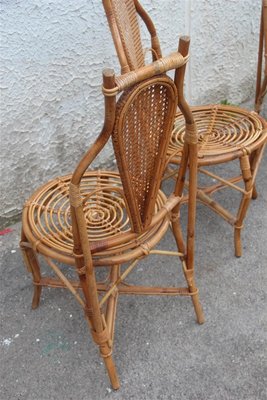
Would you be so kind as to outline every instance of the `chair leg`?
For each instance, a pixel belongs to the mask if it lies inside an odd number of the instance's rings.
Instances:
[[[120,388],[120,384],[117,373],[116,369],[112,356],[109,356],[104,358],[104,362],[108,373],[111,385],[114,390],[118,390]]]
[[[252,197],[253,189],[252,180],[252,176],[249,157],[248,155],[245,155],[240,158],[240,164],[243,178],[246,192],[243,196],[240,204],[235,225],[234,235],[235,247],[235,257],[241,257],[242,253],[241,232],[243,226],[243,222],[245,217]]]
[[[253,200],[256,200],[258,196],[258,192],[257,191],[255,183],[253,186],[252,197]]]
[[[21,237],[21,241],[20,245],[24,260],[25,263],[28,271],[32,274],[32,278],[34,289],[34,291],[32,303],[32,309],[36,309],[39,306],[42,287],[40,283],[41,281],[41,275],[39,262],[36,255],[36,252],[30,247],[25,246],[28,242],[24,232],[22,228]]]
[[[257,158],[257,152],[255,151],[251,154],[250,158],[250,162],[252,174],[253,176],[254,165]],[[252,198],[253,200],[257,199],[258,195],[258,193],[256,188],[256,184],[254,182],[253,187],[252,194]]]
[[[194,272],[194,268],[190,269],[187,268],[186,260],[182,260],[183,270],[188,287],[189,292],[192,293],[191,297],[194,308],[196,315],[197,321],[199,324],[203,324],[205,322],[204,315],[200,302],[199,297],[198,290],[195,283]],[[179,252],[184,252],[184,245],[182,239],[182,235],[181,230],[180,223],[176,213],[176,218],[173,219],[172,226],[172,230],[176,241],[177,247]]]
[[[117,373],[115,364],[112,357],[112,347],[111,336],[107,327],[104,316],[103,314],[100,322],[98,318],[97,319],[95,314],[91,310],[87,313],[85,309],[86,318],[94,341],[99,347],[100,355],[102,356],[110,381],[112,387],[115,391],[120,388],[120,384]],[[96,327],[99,326],[99,322],[102,330],[96,332]]]
[[[185,262],[183,268],[185,277],[188,285],[189,292],[192,293],[191,297],[195,312],[196,313],[197,321],[199,324],[203,324],[205,321],[204,315],[202,307],[200,303],[198,291],[197,287],[195,283],[194,270],[190,270],[186,268]]]

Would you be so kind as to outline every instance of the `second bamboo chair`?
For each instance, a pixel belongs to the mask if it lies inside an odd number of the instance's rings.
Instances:
[[[255,180],[266,142],[267,136],[267,126],[266,121],[255,113],[237,107],[220,105],[209,105],[201,107],[191,107],[196,122],[198,134],[198,172],[212,180],[212,184],[204,187],[198,187],[197,194],[197,199],[227,221],[234,229],[235,256],[242,256],[241,232],[246,214],[252,197],[256,198]],[[137,0],[102,0],[123,74],[145,65],[145,50],[142,46],[138,17],[143,21],[149,32],[151,39],[151,50],[153,59],[161,59],[162,55],[156,30],[151,19]],[[183,107],[179,107],[181,112],[176,115],[173,131],[169,145],[166,163],[180,164],[184,141],[185,129],[183,114]],[[237,206],[238,210],[236,215],[232,214],[224,207],[212,198],[212,194],[224,188],[229,188],[241,193],[241,201]],[[239,175],[229,178],[220,176],[204,167],[208,167],[228,163],[234,160],[239,160],[241,171]],[[187,54],[186,46],[182,51],[183,55]],[[236,184],[241,181],[243,182],[243,188]],[[174,174],[171,172],[167,177]],[[218,182],[214,185],[214,180]]]
[[[197,141],[196,130],[192,114],[183,97],[183,81],[187,58],[177,52],[162,60],[115,78],[113,70],[105,70],[103,77],[103,91],[105,98],[105,120],[102,132],[80,162],[73,174],[54,179],[37,190],[26,203],[23,211],[21,247],[28,270],[32,273],[34,288],[33,309],[39,305],[41,289],[46,286],[68,288],[83,309],[93,339],[98,346],[106,366],[112,387],[118,390],[119,381],[112,355],[117,301],[119,294],[187,296],[191,297],[199,324],[204,322],[194,275],[194,243],[196,196]],[[175,262],[181,261],[186,283],[185,287],[152,287],[130,284],[125,280],[137,263],[150,254],[168,256]],[[172,194],[167,198],[159,188],[164,170],[167,150],[172,130],[177,104],[182,108],[186,122],[185,144],[177,180]],[[105,145],[111,136],[119,172],[86,170]],[[189,166],[189,211],[186,244],[183,240],[179,216],[187,166]],[[170,225],[178,247],[178,251],[154,249],[165,234]],[[41,273],[38,259],[41,254],[57,277],[45,276]],[[66,276],[63,264],[73,266],[79,278],[74,282]],[[99,282],[96,278],[96,269],[107,267],[109,272],[106,280]],[[174,80],[166,76],[165,72],[176,68]],[[180,50],[187,44],[187,39],[181,39]],[[126,269],[122,269],[123,264],[127,265]]]

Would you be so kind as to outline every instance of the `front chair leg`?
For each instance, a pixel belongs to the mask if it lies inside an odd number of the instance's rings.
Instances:
[[[91,316],[91,312],[89,312],[90,318],[86,312],[87,319],[93,339],[95,343],[99,346],[99,350],[105,364],[108,374],[112,388],[116,390],[120,388],[120,384],[117,373],[115,364],[112,357],[112,348],[113,344],[111,338],[111,336],[107,327],[106,324],[100,332],[98,332],[92,328],[93,320]],[[102,320],[104,321],[104,316],[102,316]]]
[[[198,290],[195,283],[194,273],[194,269],[188,269],[186,262],[183,258],[182,262],[184,275],[187,282],[189,292],[192,293],[191,296],[198,323],[202,325],[205,321],[203,311],[200,303],[199,298]],[[185,246],[182,239],[182,234],[180,225],[180,221],[177,214],[173,213],[172,218],[172,230],[176,241],[177,247],[179,251],[184,253],[185,249]]]
[[[194,273],[194,269],[188,269],[185,261],[183,261],[183,269],[184,273],[188,286],[189,292],[191,293],[191,297],[195,312],[196,313],[197,321],[199,324],[203,324],[205,321],[203,310],[199,299],[198,289],[195,283]]]

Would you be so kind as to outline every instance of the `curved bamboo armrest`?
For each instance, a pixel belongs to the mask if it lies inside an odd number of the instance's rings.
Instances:
[[[119,92],[124,90],[131,86],[144,80],[144,79],[151,78],[155,76],[166,72],[173,69],[178,69],[186,64],[189,58],[189,55],[184,56],[178,52],[172,52],[169,56],[163,57],[159,59],[148,65],[142,67],[133,71],[128,72],[115,78],[116,85],[114,88],[110,89],[103,87],[103,94],[108,97],[114,96],[118,94]]]

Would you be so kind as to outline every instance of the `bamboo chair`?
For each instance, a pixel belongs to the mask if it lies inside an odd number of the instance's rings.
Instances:
[[[182,55],[188,47],[188,40],[184,37],[180,42],[179,51],[161,60],[115,78],[112,70],[105,70],[103,74],[103,91],[105,98],[105,120],[102,132],[80,162],[73,174],[54,179],[35,192],[26,203],[23,211],[21,248],[27,266],[33,277],[34,293],[32,307],[36,308],[39,304],[42,286],[64,287],[69,289],[83,309],[94,341],[98,346],[105,363],[112,387],[118,390],[119,382],[112,356],[116,308],[119,294],[187,296],[191,297],[198,321],[203,324],[204,320],[194,276],[194,238],[195,224],[197,161],[196,129],[192,114],[183,97],[183,84],[187,54]],[[151,287],[130,285],[125,280],[139,261],[151,254],[172,256],[175,262],[180,258],[186,282],[186,287]],[[166,154],[178,103],[183,110],[186,126],[184,150],[177,179],[173,193],[167,198],[159,188],[164,170]],[[93,161],[106,144],[111,135],[119,172],[99,171],[87,171]],[[183,241],[179,217],[179,210],[181,202],[187,165],[189,165],[189,209],[187,242]],[[165,233],[170,225],[178,247],[178,252],[154,249]],[[38,260],[38,254],[42,255],[57,277],[42,277]],[[75,267],[79,280],[70,282],[59,262]],[[104,283],[96,281],[95,268],[109,267],[109,277]],[[164,73],[172,69],[176,70],[174,81]],[[127,268],[121,271],[121,265],[127,263]],[[79,293],[78,288],[82,288],[83,296]],[[121,93],[120,97],[116,102],[116,96]]]
[[[196,122],[198,134],[198,172],[212,180],[212,184],[204,187],[198,187],[197,194],[197,199],[215,212],[234,227],[234,236],[235,254],[238,258],[242,255],[241,234],[243,224],[251,199],[257,197],[255,182],[256,176],[263,153],[267,135],[267,125],[265,120],[254,113],[237,107],[220,105],[210,105],[191,108]],[[151,50],[153,59],[160,59],[162,55],[156,30],[151,19],[137,0],[102,0],[121,67],[121,73],[132,71],[145,65],[144,55],[146,51],[142,46],[138,17],[145,23],[151,37]],[[168,150],[167,164],[180,164],[184,140],[185,128],[182,107],[175,120],[173,131]],[[241,193],[241,199],[236,216],[232,214],[220,204],[214,200],[211,195],[224,188],[229,188]],[[202,167],[207,167],[227,163],[235,160],[239,160],[241,171],[240,175],[229,178],[222,177]],[[171,172],[166,174],[165,178],[171,177],[174,173],[173,169]],[[243,182],[243,188],[236,184],[241,181]],[[218,181],[215,185],[213,180]]]
[[[258,56],[257,79],[256,84],[255,107],[255,112],[260,113],[262,105],[263,100],[267,90],[267,0],[263,0],[262,3],[261,21],[260,26],[259,47]],[[263,58],[264,60],[264,72],[263,69]]]

